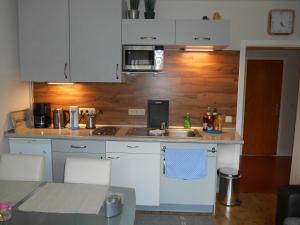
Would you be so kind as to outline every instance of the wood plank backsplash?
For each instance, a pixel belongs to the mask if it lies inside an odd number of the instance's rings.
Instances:
[[[136,76],[126,76],[125,83],[118,84],[102,83],[78,83],[71,85],[49,85],[45,83],[34,83],[34,102],[50,102],[52,109],[59,107],[67,108],[71,105],[77,105],[80,107],[96,107],[103,111],[103,115],[97,116],[97,123],[106,124],[120,124],[143,125],[147,125],[147,116],[128,116],[128,108],[147,108],[147,99],[165,99],[170,101],[170,113],[169,117],[171,126],[182,126],[183,122],[183,118],[188,111],[191,116],[193,126],[202,126],[202,117],[208,106],[216,107],[221,114],[233,116],[234,122],[230,124],[223,124],[227,127],[235,127],[235,122],[237,99],[239,52],[235,51],[195,52],[186,52],[171,50],[165,51],[165,68],[163,73],[156,75],[143,74]]]

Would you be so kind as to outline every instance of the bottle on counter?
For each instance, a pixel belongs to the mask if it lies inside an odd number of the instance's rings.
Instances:
[[[220,114],[218,114],[217,119],[217,131],[222,131],[222,115]]]
[[[79,128],[78,119],[78,106],[70,106],[70,129],[75,130]]]
[[[208,118],[207,114],[208,113],[204,114],[203,118],[203,122],[202,127],[203,127],[203,131],[207,131],[208,122]]]
[[[191,128],[191,119],[189,113],[187,113],[184,119],[184,128],[187,129]]]
[[[210,131],[212,131],[214,126],[213,121],[213,117],[212,112],[210,107],[208,107],[207,114],[207,129],[205,130]]]

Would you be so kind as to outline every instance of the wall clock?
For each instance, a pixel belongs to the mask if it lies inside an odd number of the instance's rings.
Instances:
[[[294,10],[286,9],[274,9],[269,12],[268,30],[269,34],[274,35],[288,35],[292,34],[294,30],[295,12]]]

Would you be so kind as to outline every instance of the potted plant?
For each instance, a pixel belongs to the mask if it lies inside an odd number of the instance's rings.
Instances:
[[[155,18],[155,14],[154,10],[155,8],[156,0],[144,0],[145,8],[146,12],[145,10],[144,15],[145,19],[153,19]]]
[[[130,10],[128,10],[128,15],[129,19],[138,19],[139,17],[139,6],[140,0],[130,0]]]

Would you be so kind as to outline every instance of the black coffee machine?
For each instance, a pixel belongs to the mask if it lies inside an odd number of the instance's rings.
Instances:
[[[51,124],[51,112],[50,103],[34,103],[33,106],[34,123],[34,127],[37,128],[46,128],[50,126]]]

